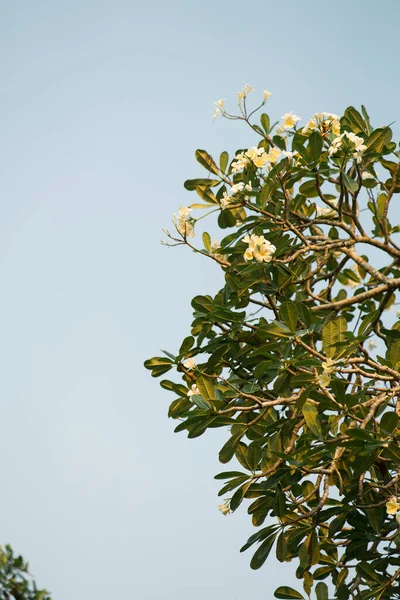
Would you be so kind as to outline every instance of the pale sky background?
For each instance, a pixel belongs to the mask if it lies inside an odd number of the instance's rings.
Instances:
[[[214,101],[223,97],[235,107],[236,93],[248,81],[261,96],[264,87],[273,92],[268,108],[274,119],[291,109],[305,119],[315,111],[341,112],[347,105],[365,103],[376,126],[398,120],[400,88],[398,50],[400,2],[361,0],[261,2],[149,2],[85,0],[0,0],[1,143],[0,273],[1,281],[1,447],[0,543],[9,542],[28,559],[39,583],[51,591],[55,600],[234,600],[269,600],[277,586],[294,581],[291,567],[272,560],[257,573],[249,570],[250,551],[239,555],[239,548],[254,531],[245,510],[224,518],[217,509],[219,487],[212,476],[225,468],[216,461],[223,432],[214,432],[193,441],[172,432],[176,423],[167,419],[168,403],[173,399],[141,365],[162,348],[174,352],[190,330],[190,298],[199,293],[215,293],[223,283],[217,267],[181,248],[170,249],[160,246],[161,228],[170,226],[172,212],[196,199],[182,185],[185,179],[204,175],[194,159],[195,148],[205,148],[214,153],[256,143],[241,124],[211,119]]]

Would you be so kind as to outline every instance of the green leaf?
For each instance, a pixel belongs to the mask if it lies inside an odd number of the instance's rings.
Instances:
[[[226,173],[226,171],[229,161],[229,156],[228,152],[225,151],[221,153],[220,158],[220,170],[224,173]]]
[[[202,240],[204,245],[204,248],[208,251],[206,252],[210,252],[211,248],[211,240],[210,236],[207,232],[203,232],[202,236]]]
[[[187,180],[184,183],[184,187],[189,191],[195,191],[196,187],[196,186],[213,187],[219,184],[220,182],[219,180],[203,178],[195,178],[197,179]]]
[[[309,153],[312,161],[317,161],[320,157],[322,151],[323,145],[323,139],[321,135],[315,130],[309,137]]]
[[[210,188],[205,186],[197,185],[195,189],[200,198],[206,202],[207,202],[211,204],[219,204],[215,195],[211,192]]]
[[[390,345],[389,349],[387,353],[387,357],[394,369],[396,369],[399,365],[400,367],[400,340],[394,340]]]
[[[319,563],[320,557],[320,547],[317,535],[315,529],[308,535],[307,544],[307,553],[309,556],[309,561],[311,565],[315,565]]]
[[[388,127],[383,128],[379,128],[373,131],[367,140],[365,144],[367,148],[366,152],[371,151],[379,153],[383,150],[388,131],[390,131]]]
[[[277,559],[281,562],[285,561],[288,555],[288,550],[285,532],[283,531],[282,531],[279,536],[277,541],[276,552]]]
[[[189,351],[192,347],[195,341],[193,336],[187,336],[183,341],[179,350],[179,355],[185,357]]]
[[[199,149],[195,151],[195,154],[196,160],[206,169],[211,172],[212,172],[218,176],[219,172],[218,168],[213,159],[205,150]]]
[[[346,321],[343,316],[339,318],[328,321],[322,330],[322,342],[323,348],[326,354],[329,358],[333,358],[336,354],[336,350],[335,346],[340,342],[344,341],[344,334],[347,329],[347,325]]]
[[[222,448],[219,453],[219,461],[224,464],[228,463],[233,457],[235,453],[236,448],[244,434],[244,432],[234,435],[232,435]]]
[[[275,590],[274,595],[276,598],[288,600],[297,599],[304,600],[304,599],[303,595],[299,593],[299,592],[288,586],[281,586]]]
[[[200,392],[204,399],[211,401],[215,400],[215,394],[213,385],[209,378],[201,375],[196,379],[196,384]]]
[[[399,422],[399,418],[397,414],[394,412],[388,412],[384,413],[381,419],[380,424],[381,430],[385,433],[391,435],[397,427]]]
[[[263,541],[253,556],[250,563],[250,567],[254,570],[259,569],[264,563],[270,553],[274,543],[276,535],[274,532],[270,537]]]
[[[282,319],[289,329],[293,332],[295,332],[297,327],[297,321],[298,317],[296,304],[290,301],[286,301],[281,304],[280,309],[280,315]]]
[[[323,437],[322,436],[322,432],[321,427],[318,416],[318,411],[316,407],[310,400],[306,400],[302,408],[302,412],[307,425],[312,432],[319,438]]]
[[[261,124],[266,134],[268,135],[270,130],[270,119],[268,115],[264,113],[263,113],[260,118]]]
[[[366,125],[361,115],[354,107],[350,106],[345,110],[344,117],[350,121],[354,133],[366,132]]]
[[[315,590],[317,598],[317,600],[328,600],[329,596],[328,595],[328,589],[327,585],[323,582],[319,582],[316,586]]]
[[[346,187],[352,194],[359,190],[359,184],[345,172],[342,172],[342,174],[343,182]]]
[[[310,180],[305,182],[299,187],[299,192],[308,198],[315,197],[319,196],[318,195],[318,190],[316,186],[316,182],[314,180]]]
[[[203,396],[198,394],[193,394],[190,398],[193,403],[199,408],[203,410],[209,410],[213,407],[212,406]]]

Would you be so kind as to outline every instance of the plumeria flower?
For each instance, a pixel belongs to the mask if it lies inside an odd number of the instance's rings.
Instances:
[[[221,109],[225,108],[224,107],[225,99],[221,99],[217,101],[216,100],[215,105]]]
[[[294,158],[294,157],[298,155],[298,152],[296,151],[283,151],[283,154],[290,160]]]
[[[245,155],[252,160],[258,156],[263,155],[261,154],[265,153],[265,149],[261,147],[262,148],[255,147],[251,147],[253,148],[249,148],[246,152]]]
[[[268,156],[266,152],[263,152],[261,155],[257,156],[253,159],[253,162],[256,167],[261,168],[268,162]]]
[[[245,169],[249,162],[249,160],[245,153],[240,153],[236,155],[234,160],[231,165],[233,174]]]
[[[226,516],[226,515],[230,513],[231,511],[228,504],[227,503],[223,503],[225,504],[218,505],[218,509],[220,510],[222,514]]]
[[[396,313],[396,317],[399,318],[400,318],[400,310],[397,310]]]
[[[218,116],[222,114],[221,110],[217,107],[217,109],[216,107],[212,116],[212,119],[215,120]]]
[[[316,216],[322,218],[326,218],[335,217],[337,213],[337,212],[336,208],[338,204],[338,199],[334,199],[330,201],[334,208],[328,207],[322,207],[316,206]]]
[[[223,195],[221,201],[221,205],[222,209],[224,209],[228,208],[230,203],[231,203],[231,197],[225,192],[223,192]]]
[[[352,132],[345,132],[334,139],[328,151],[329,156],[333,156],[341,149],[343,145],[343,141],[346,139],[351,142],[354,146],[353,154],[353,158],[355,158],[357,163],[361,162],[363,153],[367,147],[363,143],[364,140],[361,137],[357,136]]]
[[[240,102],[243,98],[246,98],[248,94],[252,91],[254,91],[254,87],[252,85],[248,84],[246,84],[240,93],[239,91],[238,94],[238,98]]]
[[[335,371],[336,367],[335,365],[335,361],[332,360],[332,358],[327,358],[327,360],[323,362],[322,363],[323,373],[318,375],[318,381],[322,386],[326,387],[330,383],[331,379],[331,373]]]
[[[276,147],[274,147],[269,151],[267,155],[268,161],[273,163],[277,161],[280,157],[282,153],[280,149]]]
[[[232,185],[231,190],[231,194],[232,196],[238,193],[243,191],[245,185],[243,182],[239,182],[239,183]]]
[[[194,225],[195,221],[189,216],[193,209],[186,207],[182,206],[179,210],[178,215],[174,214],[173,220],[178,231],[182,236],[187,237],[194,237]]]
[[[396,496],[392,496],[386,504],[386,510],[389,515],[396,515],[399,510],[400,512],[400,504],[399,504]]]
[[[244,189],[247,191],[251,192],[252,190],[252,184],[253,183],[249,182],[245,185]]]
[[[243,256],[245,261],[249,261],[253,259],[253,258],[257,260],[257,262],[271,262],[273,254],[275,253],[276,247],[267,240],[265,240],[264,236],[250,235],[252,236],[247,235],[241,240],[248,244],[248,247],[245,252]]]
[[[293,128],[296,123],[300,120],[301,120],[299,116],[296,115],[291,112],[287,113],[286,113],[281,117],[283,120],[283,128],[285,129],[289,129]]]
[[[375,339],[374,338],[370,340],[369,340],[368,344],[368,348],[371,350],[375,349],[377,347],[377,343]]]
[[[190,387],[192,388],[187,392],[187,396],[190,397],[194,395],[196,395],[200,394],[200,392],[196,384],[194,384]]]
[[[189,370],[195,367],[196,365],[196,363],[194,359],[193,358],[189,358],[185,360],[184,359],[183,363],[182,363],[185,368]]]
[[[273,93],[267,90],[263,90],[263,97],[264,101],[268,100],[268,99],[271,95]]]

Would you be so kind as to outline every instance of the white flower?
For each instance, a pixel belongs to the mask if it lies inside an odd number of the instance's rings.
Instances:
[[[322,363],[323,373],[318,375],[318,380],[319,384],[325,387],[330,384],[331,377],[331,373],[335,371],[335,363],[331,358],[327,358],[327,360],[323,362]]]
[[[248,164],[250,160],[246,157],[244,153],[240,153],[235,156],[235,157],[234,161],[231,166],[232,168],[232,172],[235,173],[239,171],[244,169]]]
[[[268,99],[271,95],[273,93],[267,90],[263,90],[263,97],[264,101],[268,100]]]
[[[184,359],[183,363],[182,363],[185,368],[189,370],[195,367],[196,365],[196,363],[194,359],[193,358],[189,358],[185,360]]]
[[[223,109],[225,101],[225,99],[221,99],[217,101],[214,104],[221,109]]]
[[[337,153],[339,149],[343,146],[343,141],[346,137],[348,141],[349,141],[354,145],[353,154],[353,158],[355,158],[357,163],[361,162],[363,153],[367,147],[363,143],[363,139],[356,135],[352,132],[345,132],[333,140],[331,145],[327,153],[331,156]]]
[[[289,160],[293,159],[296,155],[298,155],[297,151],[283,151],[283,153]]]
[[[377,345],[377,343],[375,339],[374,338],[368,341],[368,348],[371,350],[375,349]]]
[[[335,217],[337,213],[337,212],[336,208],[338,204],[338,200],[334,199],[329,202],[333,205],[333,208],[327,207],[322,207],[316,206],[316,215],[317,217],[326,218]]]
[[[248,84],[246,84],[240,93],[239,91],[238,93],[238,97],[239,101],[247,97],[248,94],[252,91],[254,91],[254,87],[252,85]]]
[[[179,208],[178,216],[181,218],[188,219],[190,214],[192,211],[192,209],[188,207],[183,206]]]
[[[235,224],[236,227],[241,227],[243,225],[243,221],[239,220],[237,220]]]
[[[275,253],[276,247],[267,240],[265,240],[264,236],[250,235],[252,236],[247,235],[241,240],[248,244],[248,247],[245,252],[243,256],[245,261],[249,261],[253,259],[253,258],[257,260],[257,262],[271,262],[273,254]]]
[[[286,113],[281,117],[283,120],[283,125],[284,129],[289,129],[293,128],[296,123],[300,120],[300,117],[296,115],[291,112],[287,113]]]
[[[253,252],[251,248],[247,248],[243,256],[245,261],[249,261],[253,259]]]
[[[245,185],[244,189],[247,191],[251,192],[252,190],[252,184],[253,183],[249,182]]]
[[[397,310],[396,313],[396,317],[400,319],[400,310]]]
[[[276,147],[274,147],[268,152],[267,157],[268,161],[274,163],[272,162],[276,162],[280,157],[282,153],[280,149]]]
[[[220,109],[217,106],[217,109],[216,107],[212,116],[212,118],[214,121],[216,117],[217,118],[220,114],[222,114]]]
[[[228,208],[230,203],[231,203],[231,197],[225,192],[223,192],[223,196],[221,200],[221,205],[222,209],[226,209]]]
[[[196,384],[194,384],[190,387],[192,388],[187,392],[187,396],[190,397],[193,395],[201,394]]]
[[[256,167],[261,168],[268,162],[268,156],[266,152],[263,152],[262,154],[258,156],[253,159],[253,162]]]
[[[182,236],[189,237],[194,237],[194,220],[190,216],[192,209],[185,207],[180,207],[178,215],[174,214],[173,220],[178,231]]]
[[[222,512],[223,515],[226,515],[230,513],[231,512],[228,504],[226,503],[224,504],[218,505],[218,509]]]
[[[239,182],[239,183],[232,185],[231,190],[231,194],[232,196],[238,193],[243,191],[244,187],[245,184],[243,182]]]

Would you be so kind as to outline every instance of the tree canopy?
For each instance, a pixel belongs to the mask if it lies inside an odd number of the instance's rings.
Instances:
[[[373,127],[365,108],[348,107],[342,116],[324,112],[314,114],[303,127],[298,116],[288,112],[274,125],[263,110],[271,93],[265,90],[259,106],[249,110],[251,85],[238,92],[238,114],[227,112],[224,100],[217,101],[214,116],[245,122],[255,133],[254,147],[238,149],[231,158],[224,150],[217,161],[204,150],[196,150],[196,159],[207,173],[184,183],[186,189],[197,194],[201,200],[179,209],[173,233],[167,232],[169,245],[183,245],[215,262],[221,270],[221,288],[215,295],[203,294],[192,298],[193,324],[178,351],[149,359],[145,364],[156,378],[174,369],[181,381],[163,379],[160,385],[174,395],[168,415],[179,422],[175,430],[196,439],[210,428],[225,428],[229,435],[218,456],[223,465],[235,460],[232,468],[215,475],[222,482],[220,510],[226,515],[245,505],[256,530],[240,550],[252,549],[251,567],[258,570],[273,552],[280,562],[293,562],[302,592],[283,586],[274,591],[277,598],[301,598],[305,595],[325,600],[331,595],[340,600],[400,598],[400,509],[398,485],[400,474],[400,319],[394,308],[400,283],[400,251],[399,232],[400,154],[389,126]],[[212,220],[225,234],[221,242],[214,242],[206,231],[198,244],[194,235],[201,224],[193,211]],[[263,112],[256,123],[254,116],[257,110]]]
[[[45,589],[39,590],[35,582],[29,572],[28,565],[20,555],[15,555],[11,547],[7,544],[3,549],[0,545],[0,598],[3,600],[51,600],[50,596]]]

